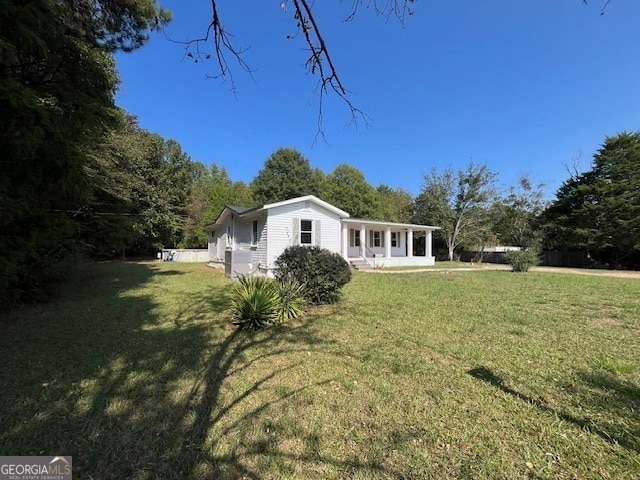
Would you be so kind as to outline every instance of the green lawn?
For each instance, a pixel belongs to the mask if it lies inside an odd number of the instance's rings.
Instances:
[[[640,280],[534,272],[519,275],[506,271],[441,271],[399,274],[355,274],[340,304],[311,311],[300,321],[259,332],[235,331],[231,326],[227,302],[232,283],[218,272],[201,265],[144,263],[109,263],[84,267],[51,304],[23,308],[0,317],[0,455],[72,455],[77,479],[266,478],[411,478],[456,479],[463,478],[640,479]]]

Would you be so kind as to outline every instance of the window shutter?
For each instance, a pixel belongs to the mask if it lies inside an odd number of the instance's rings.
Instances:
[[[293,234],[292,245],[299,245],[300,241],[300,229],[299,231],[300,226],[299,219],[297,218],[293,218],[292,221],[292,230]]]
[[[315,237],[315,245],[317,246],[321,246],[321,221],[317,218],[314,223]]]

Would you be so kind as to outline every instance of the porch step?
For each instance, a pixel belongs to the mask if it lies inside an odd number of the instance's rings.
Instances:
[[[359,271],[362,271],[373,270],[373,267],[367,262],[361,259],[356,259],[358,260],[350,260],[350,263],[351,267]]]

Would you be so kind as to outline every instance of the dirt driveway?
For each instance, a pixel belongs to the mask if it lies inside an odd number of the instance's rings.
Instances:
[[[540,266],[536,267],[532,267],[531,271],[551,273],[572,274],[586,275],[605,276],[623,278],[631,278],[640,279],[640,271],[626,271],[604,270],[594,270],[575,268],[553,267]],[[430,271],[437,272],[466,271],[501,270],[511,270],[510,266],[499,264],[485,264],[479,265],[475,264],[468,267],[453,267],[448,269],[438,268],[420,268],[405,270],[388,270],[382,269],[372,270],[373,273],[398,274],[401,273],[409,273]]]
[[[606,276],[624,278],[633,278],[640,279],[640,271],[627,271],[605,270],[594,270],[574,268],[552,267],[545,267],[541,266],[539,267],[533,267],[531,271],[537,271],[555,273],[566,273],[586,275]]]

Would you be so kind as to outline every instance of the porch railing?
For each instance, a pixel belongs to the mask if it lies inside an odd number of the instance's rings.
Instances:
[[[363,255],[361,252],[360,256],[363,260],[369,264],[369,260],[367,256],[368,252],[373,260],[371,267],[372,266],[375,270],[376,266],[376,255],[368,246],[364,245],[361,246],[363,246],[365,251]]]

